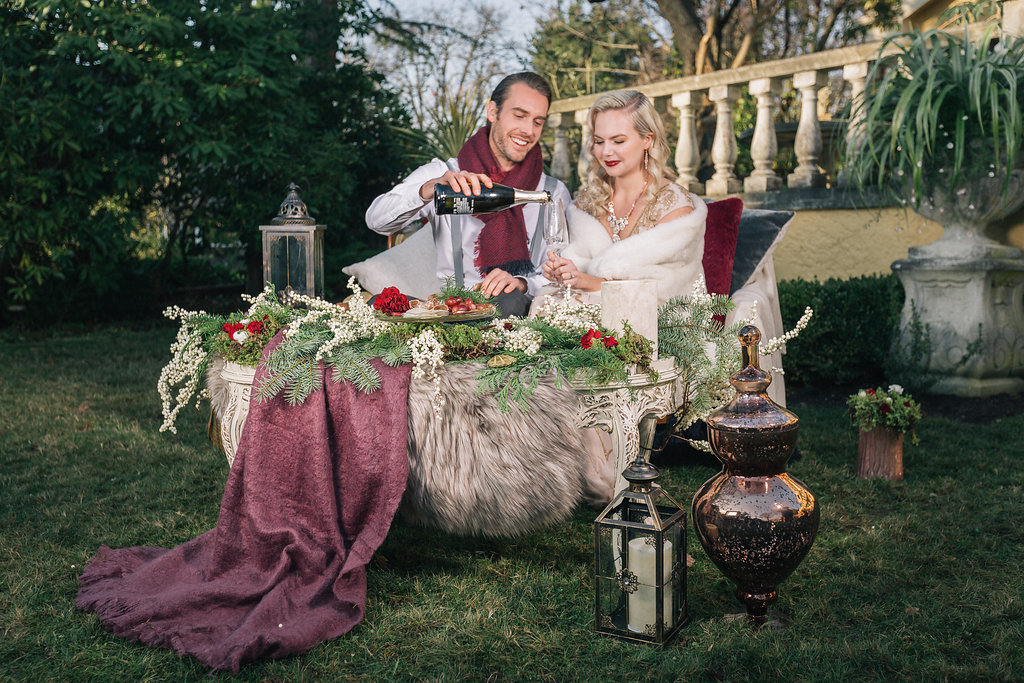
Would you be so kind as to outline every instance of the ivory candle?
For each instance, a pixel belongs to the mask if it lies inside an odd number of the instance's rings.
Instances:
[[[623,331],[623,321],[628,321],[633,330],[651,341],[653,346],[652,359],[658,359],[658,290],[656,281],[644,280],[615,280],[602,283],[601,290],[601,325],[607,329],[612,330],[619,336]]]
[[[647,536],[632,539],[628,544],[628,569],[637,576],[638,584],[637,589],[628,595],[627,604],[627,628],[631,631],[642,633],[648,626],[656,624],[656,555],[654,546],[647,542]],[[673,619],[671,574],[672,568],[672,542],[665,540],[663,547],[663,616],[665,628],[671,628]]]

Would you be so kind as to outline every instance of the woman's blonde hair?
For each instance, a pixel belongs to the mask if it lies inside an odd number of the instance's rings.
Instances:
[[[646,197],[649,202],[657,192],[662,178],[674,178],[675,174],[667,164],[670,150],[661,119],[649,98],[641,92],[633,90],[622,90],[604,94],[595,101],[588,113],[589,131],[585,146],[591,156],[587,182],[590,186],[590,191],[598,206],[605,207],[612,197],[613,191],[610,177],[593,153],[594,142],[593,137],[594,123],[597,115],[606,111],[621,110],[629,114],[635,129],[641,137],[652,136],[652,143],[648,151],[649,155],[646,170],[652,179],[645,192]]]

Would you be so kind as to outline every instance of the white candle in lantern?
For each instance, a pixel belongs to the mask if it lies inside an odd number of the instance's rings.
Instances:
[[[648,542],[648,537],[638,537],[628,542],[628,568],[637,578],[639,584],[636,591],[627,595],[627,626],[630,631],[641,633],[649,626],[656,624],[656,555],[654,546]],[[671,628],[673,619],[671,574],[672,570],[672,543],[666,539],[663,546],[663,615],[665,628]]]
[[[614,280],[601,283],[601,323],[604,328],[614,331],[619,336],[623,331],[623,321],[628,321],[633,330],[651,341],[653,346],[652,360],[658,358],[657,348],[658,340],[658,290],[656,281],[644,280]]]

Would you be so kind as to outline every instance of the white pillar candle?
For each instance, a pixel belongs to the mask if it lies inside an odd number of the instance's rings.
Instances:
[[[658,358],[657,348],[658,338],[658,289],[656,281],[646,280],[614,280],[601,283],[601,323],[604,328],[614,331],[619,336],[623,331],[623,321],[628,321],[633,330],[651,341],[653,346],[652,360]]]
[[[631,631],[641,633],[649,626],[656,624],[656,555],[654,546],[647,542],[647,536],[632,539],[628,544],[628,569],[637,576],[638,583],[637,590],[627,595],[627,628]],[[673,619],[671,574],[672,570],[672,542],[665,540],[663,548],[663,616],[665,628],[671,628]]]

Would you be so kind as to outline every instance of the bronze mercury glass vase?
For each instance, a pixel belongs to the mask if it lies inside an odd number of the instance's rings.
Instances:
[[[772,377],[758,367],[758,346],[761,336],[759,329],[748,324],[739,333],[742,350],[742,369],[729,380],[738,393],[728,405],[712,413],[706,420],[711,449],[723,465],[722,470],[703,484],[693,498],[692,513],[697,537],[711,560],[737,587],[736,596],[746,605],[748,618],[759,625],[767,622],[767,607],[777,600],[777,586],[793,572],[811,547],[819,525],[819,511],[815,498],[804,484],[786,473],[785,467],[796,445],[798,430],[798,417],[769,399],[766,392]]]

